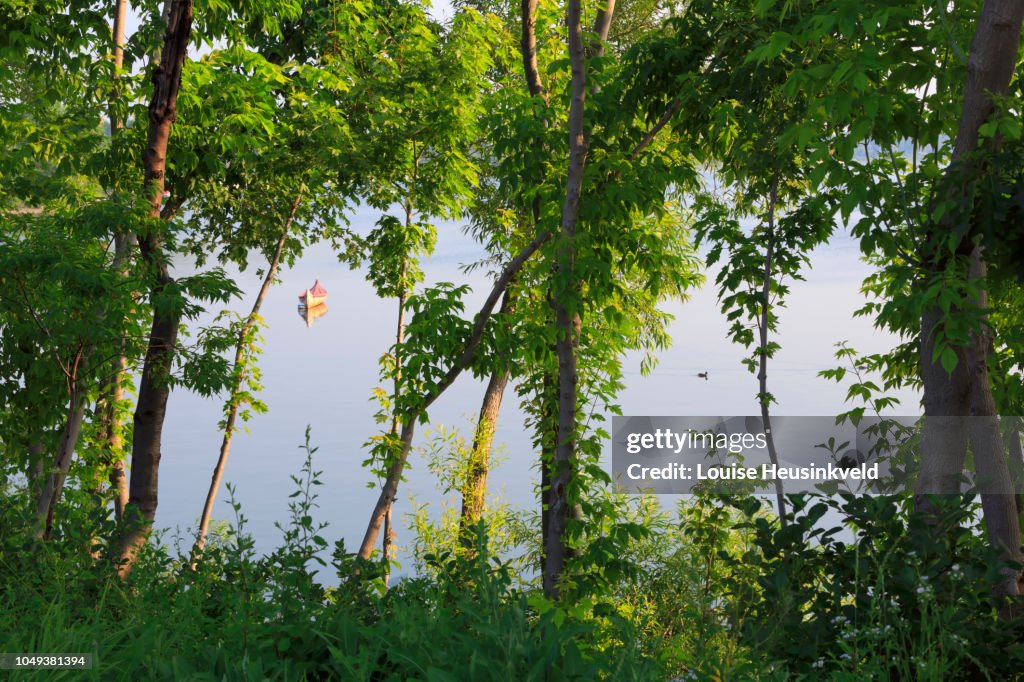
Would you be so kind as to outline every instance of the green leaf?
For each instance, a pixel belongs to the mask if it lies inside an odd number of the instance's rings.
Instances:
[[[952,374],[958,363],[958,357],[956,352],[953,348],[947,347],[942,350],[940,358],[941,366],[945,369],[948,374]]]

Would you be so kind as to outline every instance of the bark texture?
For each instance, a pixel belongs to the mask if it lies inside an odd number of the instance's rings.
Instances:
[[[990,543],[1002,549],[1006,558],[1020,560],[1020,527],[1006,454],[999,433],[997,412],[988,374],[987,360],[992,346],[991,331],[984,316],[979,315],[980,326],[972,332],[968,345],[958,351],[958,367],[950,376],[932,360],[936,330],[944,315],[933,307],[922,314],[920,359],[926,417],[972,416],[969,427],[958,420],[926,419],[922,448],[922,474],[915,501],[918,511],[932,511],[926,494],[959,492],[958,480],[962,471],[966,441],[970,441],[979,477],[988,492],[982,496],[984,515]],[[995,112],[994,96],[1006,95],[1016,65],[1024,13],[1024,3],[1019,0],[985,0],[971,45],[963,102],[951,160],[944,179],[945,197],[955,205],[971,196],[981,168],[973,153],[978,148],[980,126]],[[969,256],[970,278],[983,280],[987,269],[982,248],[972,243],[973,228],[963,241],[963,254]],[[931,226],[931,244],[943,244],[955,225],[949,211],[938,224]],[[1007,571],[1000,592],[1009,595],[1019,594],[1017,571]],[[931,255],[935,272],[945,263],[941,247],[935,246]],[[981,311],[987,305],[984,289],[978,298],[964,305]]]
[[[570,510],[569,489],[571,482],[576,446],[577,385],[578,379],[574,338],[574,319],[578,312],[578,296],[572,293],[576,287],[574,282],[555,294],[555,318],[558,365],[558,433],[551,481],[548,536],[544,538],[545,562],[542,580],[545,594],[552,598],[559,597],[558,582],[565,568],[567,547],[565,533]],[[565,202],[563,206],[559,244],[556,257],[556,277],[572,278],[575,271],[575,242],[584,170],[588,150],[584,127],[584,112],[586,92],[586,61],[584,50],[580,0],[569,0],[567,12],[568,45],[571,67],[571,95],[568,120],[569,152]]]
[[[970,379],[969,408],[971,419],[967,431],[974,458],[977,477],[983,487],[982,500],[983,514],[990,543],[1000,548],[1007,559],[1017,562],[1024,561],[1021,551],[1020,517],[1017,512],[1017,502],[1007,454],[1004,448],[997,408],[990,383],[988,360],[992,350],[992,332],[987,323],[987,316],[983,316],[980,328],[972,333],[970,343],[961,356]],[[1003,570],[1004,580],[1000,589],[1000,594],[1015,595],[1021,594],[1020,571],[1008,568]],[[984,279],[986,266],[979,247],[975,246],[971,258],[971,277]],[[977,300],[978,309],[987,309],[987,293],[982,289]]]
[[[1019,418],[1012,421],[1007,439],[1009,452],[1009,464],[1015,490],[1019,491],[1024,490],[1024,446],[1021,439]],[[1016,507],[1018,515],[1024,513],[1024,494],[1019,492],[1015,495]]]
[[[161,238],[155,224],[161,219],[161,205],[165,183],[166,157],[169,138],[176,115],[177,98],[191,30],[193,14],[193,0],[170,0],[167,15],[167,26],[159,61],[152,73],[153,96],[149,106],[147,146],[143,154],[145,189],[148,194],[150,229],[138,237],[142,257],[152,272],[151,299],[154,303],[154,315],[139,390],[135,415],[129,502],[125,512],[125,526],[120,545],[119,573],[124,577],[128,575],[135,558],[150,532],[158,504],[158,476],[161,453],[162,432],[169,393],[168,379],[174,355],[181,313],[162,302],[166,291],[174,282],[169,272]]]
[[[42,440],[36,438],[30,441],[28,446],[29,460],[29,465],[27,473],[30,489],[34,491],[42,484],[45,474],[45,446]]]
[[[541,98],[547,104],[547,94],[540,78],[537,55],[535,28],[536,24],[536,12],[538,0],[521,0],[521,25],[522,29],[520,45],[524,68],[524,72],[528,90],[532,96]]]
[[[117,408],[123,397],[123,381],[127,366],[126,358],[122,355],[111,360],[109,377],[101,388],[97,405],[101,434],[102,449],[94,475],[92,493],[96,511],[99,517],[105,516],[105,502],[103,492],[104,479],[108,480],[114,494],[115,518],[119,520],[127,503],[127,482],[124,474],[123,451],[123,440],[120,435],[120,419]],[[112,31],[113,53],[113,74],[114,84],[108,96],[108,115],[112,139],[123,126],[117,111],[120,92],[118,81],[123,66],[124,30],[127,7],[127,0],[115,0]],[[125,277],[130,250],[127,235],[120,226],[116,226],[114,233],[114,254],[111,269]]]
[[[481,517],[484,508],[493,438],[504,392],[508,382],[510,374],[508,370],[498,370],[490,376],[483,398],[475,431],[467,478],[464,487],[460,519],[460,532],[463,537],[468,537],[470,529]]]
[[[123,449],[117,406],[123,399],[123,390],[124,377],[127,371],[127,358],[123,354],[111,362],[112,378],[101,399],[103,426],[103,438],[106,448],[106,462],[109,482],[114,493],[115,518],[120,520],[128,501],[128,488],[124,462]],[[115,86],[110,95],[109,115],[112,137],[124,126],[116,111],[121,94],[117,84],[123,65],[127,0],[116,0],[114,11],[112,37],[114,45],[113,59]],[[136,244],[134,235],[118,229],[114,234],[115,248],[113,269],[126,275],[127,265]]]
[[[37,500],[37,526],[36,535],[37,539],[49,539],[51,535],[55,508],[61,494],[77,444],[84,418],[86,403],[85,397],[81,393],[76,383],[73,379],[68,400],[68,412],[63,426],[53,467],[47,475]]]
[[[504,393],[510,377],[510,369],[506,366],[494,371],[489,379],[482,402],[475,431],[467,476],[463,490],[460,520],[460,537],[469,543],[473,526],[481,517],[484,509],[493,439]],[[499,312],[506,315],[514,310],[513,296],[510,290],[506,289]]]

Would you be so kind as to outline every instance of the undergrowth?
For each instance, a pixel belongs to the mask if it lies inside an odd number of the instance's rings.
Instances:
[[[561,602],[545,599],[521,557],[495,557],[487,523],[477,524],[471,552],[462,541],[420,543],[419,574],[385,590],[380,562],[360,560],[337,541],[327,561],[327,527],[314,521],[319,476],[307,438],[305,462],[297,476],[281,546],[265,556],[256,553],[238,502],[232,499],[235,521],[213,537],[193,569],[188,552],[151,541],[126,582],[117,577],[104,537],[117,537],[112,524],[95,533],[95,520],[67,513],[53,542],[34,541],[28,502],[13,488],[0,495],[0,652],[93,654],[92,670],[47,671],[45,679],[60,680],[522,680],[1019,679],[1024,665],[1021,621],[998,618],[1007,603],[992,596],[1002,565],[976,529],[977,507],[969,497],[948,502],[936,524],[918,519],[905,497],[792,497],[791,521],[782,529],[758,497],[686,497],[671,514],[652,499],[601,492],[608,514],[581,542]],[[14,671],[10,679],[39,679],[36,673]],[[327,571],[337,575],[336,587],[322,584]]]

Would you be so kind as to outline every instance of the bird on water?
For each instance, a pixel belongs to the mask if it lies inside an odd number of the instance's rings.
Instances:
[[[698,377],[707,380],[709,379],[709,373],[710,372],[706,371],[697,374]]]

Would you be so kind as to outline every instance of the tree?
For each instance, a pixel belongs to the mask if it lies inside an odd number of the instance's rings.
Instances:
[[[777,308],[784,306],[789,287],[787,280],[802,281],[802,272],[811,265],[809,251],[829,240],[834,228],[835,203],[827,189],[814,186],[831,161],[812,157],[802,128],[814,113],[806,98],[784,88],[792,68],[788,62],[767,60],[753,45],[762,44],[776,34],[776,17],[755,18],[744,13],[743,8],[715,3],[695,3],[687,9],[692,21],[701,21],[708,31],[707,52],[690,51],[681,63],[685,77],[700,84],[682,114],[693,144],[700,151],[712,189],[704,190],[694,197],[695,230],[698,242],[709,246],[707,265],[721,264],[716,280],[722,312],[730,322],[730,339],[754,351],[743,363],[758,380],[758,399],[770,462],[778,466],[779,459],[771,427],[771,405],[776,402],[768,387],[768,364],[780,347],[770,336],[777,331]],[[782,481],[775,480],[776,508],[782,527],[787,523]],[[748,228],[742,223],[753,220],[755,224]]]
[[[970,50],[960,118],[950,159],[940,188],[942,212],[936,211],[926,228],[925,238],[933,247],[924,254],[931,273],[942,272],[952,262],[966,260],[969,294],[948,311],[934,304],[923,311],[921,318],[921,373],[926,417],[940,417],[934,421],[926,421],[923,444],[922,478],[919,483],[917,506],[927,508],[923,495],[948,492],[955,475],[957,487],[963,466],[962,446],[952,449],[948,444],[963,444],[964,436],[936,422],[950,416],[971,415],[966,435],[970,442],[979,478],[987,488],[981,497],[990,541],[1003,550],[1008,560],[1021,563],[1021,533],[1011,477],[1002,440],[989,371],[993,335],[987,319],[987,263],[979,217],[972,209],[978,176],[988,174],[983,145],[999,148],[999,135],[981,144],[980,130],[996,113],[996,98],[1008,94],[1020,48],[1024,7],[1021,3],[987,0],[982,6]],[[941,341],[942,328],[959,313],[974,318],[965,344],[955,349],[955,363],[942,362],[948,348]],[[1020,569],[1006,568],[1005,595],[1019,595]],[[948,247],[951,235],[959,237],[951,254]],[[951,428],[961,430],[965,421],[956,419]]]
[[[577,407],[581,378],[592,403],[612,410],[619,383],[621,355],[626,349],[658,344],[660,325],[665,323],[656,306],[668,296],[678,296],[698,279],[693,269],[685,228],[665,218],[672,213],[665,199],[671,185],[684,186],[693,180],[691,168],[668,133],[657,141],[681,106],[677,82],[644,82],[651,73],[664,74],[649,57],[642,40],[621,59],[605,58],[603,46],[610,32],[614,4],[603,5],[596,14],[593,32],[584,44],[582,28],[573,27],[567,48],[537,41],[539,21],[546,27],[553,19],[534,3],[522,3],[521,54],[531,105],[501,110],[514,119],[505,129],[528,131],[529,137],[500,142],[506,156],[497,163],[503,182],[511,186],[514,178],[538,178],[522,195],[521,212],[533,216],[537,230],[548,229],[558,235],[542,253],[543,295],[522,296],[519,306],[525,319],[550,320],[534,333],[520,333],[530,343],[521,351],[531,358],[527,366],[537,379],[528,384],[536,402],[531,416],[537,435],[534,442],[541,447],[543,578],[546,594],[558,596],[567,561],[582,542],[583,524],[575,522],[600,511],[582,495],[586,481],[607,481],[607,476],[597,465],[602,429],[588,427],[594,414],[580,415]],[[538,55],[546,52],[570,65],[568,108],[562,110],[544,87]],[[565,184],[545,170],[561,164],[566,153],[571,161]],[[551,312],[546,315],[529,315],[527,302],[543,300]],[[586,355],[593,369],[578,375],[578,359]],[[575,26],[577,5],[569,3],[569,26]],[[582,111],[588,97],[592,104],[586,125]],[[641,281],[648,292],[639,299],[633,294]],[[590,182],[584,182],[583,168],[589,168]],[[644,302],[632,310],[628,302]]]
[[[108,385],[102,397],[104,439],[107,449],[105,460],[110,484],[114,492],[114,502],[115,518],[120,520],[129,498],[124,459],[120,406],[124,398],[128,359],[124,353],[113,361]],[[113,78],[116,86],[111,89],[108,117],[112,137],[124,126],[117,112],[121,95],[118,84],[124,64],[125,26],[128,0],[115,0],[112,27],[113,57]],[[135,239],[132,233],[118,230],[114,234],[114,269],[126,274],[131,251],[135,248]],[[102,485],[97,480],[97,489]]]
[[[222,426],[223,436],[219,454],[201,516],[193,556],[195,560],[204,548],[214,504],[228,456],[240,408],[246,403],[262,409],[262,404],[256,403],[251,393],[257,386],[258,375],[254,366],[253,349],[256,343],[260,318],[259,311],[278,270],[286,242],[302,198],[301,193],[295,198],[281,229],[281,235],[269,260],[264,278],[249,315],[243,320],[237,333],[238,337],[232,369],[234,379],[225,408],[225,419]],[[243,413],[243,421],[248,417]]]
[[[33,490],[37,520],[37,538],[50,538],[56,510],[77,447],[87,407],[94,398],[104,366],[112,351],[125,319],[129,319],[130,294],[109,268],[109,258],[100,238],[111,215],[102,205],[90,205],[58,215],[23,216],[19,230],[5,236],[0,251],[3,261],[4,309],[4,340],[31,354],[42,352],[42,357],[19,368],[26,387],[41,391],[26,407],[38,422],[29,426],[30,444],[46,442],[40,431],[56,421],[59,436],[46,465],[41,460],[28,463],[30,474],[39,478]],[[45,416],[63,402],[63,416],[53,421]],[[11,397],[20,402],[19,390]]]
[[[404,216],[383,215],[367,239],[369,276],[379,296],[397,298],[398,308],[395,343],[384,363],[384,373],[392,379],[393,390],[384,403],[390,409],[388,434],[372,439],[370,463],[386,489],[399,483],[392,479],[395,461],[402,458],[401,425],[405,418],[401,406],[402,393],[407,390],[403,375],[406,314],[409,298],[423,278],[417,259],[431,252],[437,235],[432,220],[459,218],[471,200],[473,187],[477,184],[477,167],[469,155],[478,134],[477,128],[483,97],[481,82],[491,63],[489,21],[472,10],[458,13],[447,30],[429,21],[422,7],[401,5],[380,18],[398,46],[378,55],[372,70],[367,70],[361,87],[368,93],[368,104],[354,125],[363,132],[365,157],[387,160],[366,172],[360,180],[361,193],[372,207],[385,212],[397,204]],[[391,499],[381,509],[380,521],[384,526],[384,559],[391,559]]]
[[[839,209],[847,221],[856,209],[863,215],[852,227],[864,253],[882,266],[867,287],[878,298],[865,307],[881,325],[901,334],[919,349],[916,363],[926,417],[916,503],[920,512],[933,513],[929,494],[959,494],[969,444],[983,489],[983,509],[990,542],[1016,561],[1020,539],[1008,467],[1000,438],[989,362],[993,340],[986,318],[987,260],[1005,261],[1008,245],[994,237],[1001,224],[981,208],[1005,201],[1001,192],[979,193],[986,179],[1002,173],[993,164],[1004,141],[1020,137],[1005,110],[1019,50],[1022,7],[1011,2],[964,3],[949,7],[918,3],[899,6],[843,2],[809,5],[807,14],[795,13],[781,19],[787,30],[779,30],[755,50],[762,59],[786,61],[805,54],[805,67],[793,70],[784,87],[790,91],[803,90],[818,113],[819,127],[832,132],[812,151],[817,157],[831,156],[838,164],[824,170],[819,178],[844,193]],[[1017,594],[1016,573],[1008,568],[1002,593]],[[816,137],[813,120],[802,125],[809,140]],[[970,55],[960,46],[971,39]]]
[[[462,502],[459,523],[459,533],[466,549],[472,551],[473,527],[481,519],[484,509],[493,440],[504,393],[511,376],[511,363],[506,362],[492,371],[486,386],[475,428],[470,452],[466,478],[462,485]],[[515,312],[516,301],[514,290],[506,287],[498,314],[503,319],[508,320]]]

